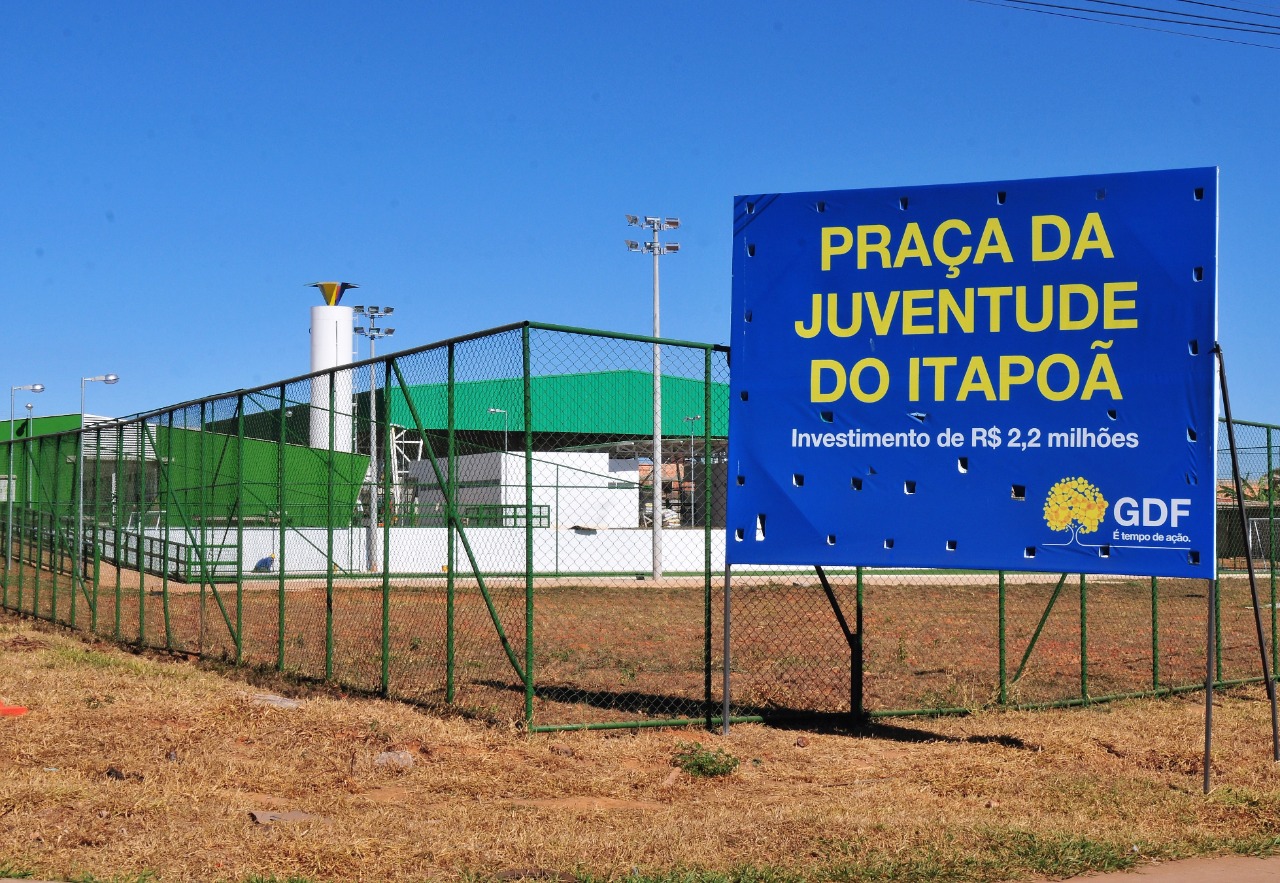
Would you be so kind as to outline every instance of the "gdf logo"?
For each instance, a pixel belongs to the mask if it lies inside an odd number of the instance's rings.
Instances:
[[[1190,516],[1190,499],[1180,498],[1165,500],[1158,498],[1144,498],[1140,501],[1131,497],[1122,497],[1115,502],[1113,511],[1118,525],[1130,527],[1134,526],[1153,527],[1168,525],[1175,528],[1179,526],[1179,520]]]

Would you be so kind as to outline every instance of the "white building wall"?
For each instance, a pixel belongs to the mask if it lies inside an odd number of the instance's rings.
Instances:
[[[549,514],[549,525],[562,527],[621,528],[639,527],[638,465],[633,461],[611,461],[607,453],[537,452],[532,459],[532,500],[536,513],[543,506]],[[525,455],[520,453],[489,452],[459,457],[457,463],[458,501],[460,505],[496,505],[521,508],[525,503]],[[425,512],[443,506],[444,497],[429,461],[419,461],[409,465],[408,476],[416,485],[416,500]]]
[[[533,566],[538,575],[607,574],[648,573],[651,569],[651,532],[646,529],[537,528],[533,530]],[[444,528],[392,527],[389,569],[395,575],[437,575],[445,573],[448,560],[448,531]],[[526,561],[525,528],[471,528],[465,532],[481,572],[523,574]],[[285,531],[285,569],[289,575],[324,574],[329,567],[327,530],[319,528]],[[662,537],[665,573],[701,573],[704,565],[703,530],[667,530]],[[178,572],[180,561],[190,561],[198,574],[197,559],[179,547],[193,545],[198,537],[170,528],[167,556],[162,529],[150,528],[145,532],[147,570],[159,571],[162,558],[169,558],[171,572]],[[363,528],[334,531],[332,562],[336,573],[365,573],[367,533]],[[274,528],[246,528],[243,532],[242,568],[249,574],[256,562],[273,554],[280,558],[280,532]],[[219,530],[204,538],[209,547],[208,564],[222,578],[235,575],[235,532],[225,535]],[[712,571],[718,573],[724,569],[724,531],[714,530],[712,534]],[[136,565],[137,536],[128,534],[121,550],[122,561]],[[456,573],[471,574],[474,570],[459,539],[456,545]],[[103,556],[116,558],[112,531],[102,534]],[[381,560],[382,529],[374,532],[375,560]]]

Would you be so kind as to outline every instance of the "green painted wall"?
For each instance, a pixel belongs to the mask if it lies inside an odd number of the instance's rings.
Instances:
[[[291,527],[325,526],[346,527],[352,523],[358,495],[368,466],[368,456],[334,453],[255,439],[238,440],[235,436],[149,424],[129,424],[123,436],[123,458],[117,461],[118,429],[90,430],[85,437],[85,512],[105,521],[118,516],[123,524],[142,510],[149,525],[163,510],[170,525],[194,525],[200,522],[225,523],[240,515],[247,524],[278,524],[283,503],[283,522]],[[77,436],[72,434],[39,437],[13,445],[14,504],[72,517],[77,505],[75,483]],[[8,444],[1,444],[0,455],[7,466]]]
[[[646,436],[652,434],[652,375],[642,371],[611,371],[539,376],[530,379],[534,418],[532,429],[535,433],[635,436]],[[456,430],[502,431],[504,415],[489,413],[488,408],[506,409],[510,431],[524,431],[523,386],[521,378],[459,382],[455,386]],[[662,422],[665,435],[688,436],[689,428],[684,416],[705,415],[704,383],[700,380],[666,375],[662,379]],[[447,386],[443,384],[412,385],[409,394],[426,429],[444,430],[447,426]],[[711,433],[716,437],[727,436],[729,385],[713,383]],[[394,387],[389,394],[391,421],[398,426],[416,428],[402,388]]]
[[[21,413],[15,417],[13,438],[20,439],[76,430],[80,427],[80,414],[28,418]],[[2,420],[0,424],[0,442],[6,441],[10,438],[8,420]]]

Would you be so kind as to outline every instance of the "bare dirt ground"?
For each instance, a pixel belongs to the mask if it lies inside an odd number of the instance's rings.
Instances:
[[[23,566],[10,582],[9,606],[110,638],[208,658],[235,659],[367,691],[381,690],[385,652],[387,694],[429,707],[450,704],[493,721],[520,719],[524,713],[524,681],[503,650],[503,639],[523,667],[531,626],[534,682],[533,720],[552,725],[704,717],[709,654],[713,706],[720,708],[723,585],[716,581],[707,599],[700,579],[675,578],[654,582],[602,577],[536,580],[529,609],[524,579],[489,577],[486,598],[474,581],[461,580],[453,593],[440,577],[396,577],[385,599],[380,580],[262,579],[245,584],[193,585],[101,566],[96,585],[73,593],[69,576]],[[1035,704],[1190,686],[1203,682],[1207,581],[1118,578],[1008,574],[1001,585],[994,573],[868,573],[862,590],[865,708],[880,711],[982,707],[1000,702]],[[850,710],[850,648],[820,583],[810,574],[735,579],[733,592],[734,714],[779,717],[795,711],[837,714]],[[1256,676],[1258,653],[1247,583],[1239,577],[1222,579],[1218,625],[1223,680]],[[847,621],[854,622],[859,592],[851,574],[832,576],[832,593]],[[1275,610],[1267,604],[1265,630],[1274,631]],[[1006,676],[1004,697],[999,688],[1002,660]],[[1002,655],[999,639],[1002,618],[1006,636]]]
[[[737,725],[727,738],[701,729],[645,729],[529,735],[508,727],[430,715],[409,706],[204,668],[191,661],[137,654],[25,619],[0,615],[0,702],[30,711],[0,720],[0,875],[103,881],[405,881],[474,879],[631,880],[1015,880],[1142,866],[1152,860],[1211,854],[1266,854],[1280,849],[1280,768],[1270,760],[1269,710],[1260,688],[1221,696],[1216,710],[1212,794],[1201,794],[1203,699],[1199,696],[1040,712],[983,712],[964,717],[886,721],[856,733]],[[699,777],[672,764],[695,741],[706,754],[719,749],[740,761],[726,777]]]

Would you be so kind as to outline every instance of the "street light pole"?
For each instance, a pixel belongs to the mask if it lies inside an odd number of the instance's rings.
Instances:
[[[509,450],[508,427],[509,427],[508,416],[508,411],[504,409],[490,407],[486,410],[492,414],[496,414],[500,413],[503,415],[504,427],[504,446],[503,450],[504,454]]]
[[[690,423],[690,446],[689,473],[692,484],[691,491],[690,522],[691,527],[696,523],[696,479],[693,478],[694,474],[695,446],[694,436],[696,423],[702,419],[702,415],[684,416],[683,421]]]
[[[83,499],[84,479],[83,473],[85,420],[85,384],[91,382],[102,382],[109,385],[116,384],[120,378],[115,373],[81,378],[80,414],[81,418],[80,431],[77,436],[77,508],[76,531],[76,547],[74,563],[74,586],[83,590],[83,535],[84,503]],[[142,531],[142,524],[140,519],[139,530]],[[142,477],[145,482],[145,469]]]
[[[662,575],[662,454],[661,369],[660,345],[656,341],[653,345],[653,399],[652,514],[652,577],[658,580]],[[678,243],[660,243],[659,231],[679,229],[680,219],[626,214],[627,224],[651,231],[652,239],[643,243],[632,240],[624,240],[629,251],[650,253],[653,259],[653,336],[656,340],[660,336],[659,256],[677,253],[680,248]]]
[[[367,566],[370,571],[378,569],[374,560],[374,537],[379,506],[379,472],[376,427],[377,423],[376,388],[376,365],[371,363],[369,368],[370,376],[369,390],[370,413],[370,468],[371,478],[369,495],[370,501]],[[370,360],[375,358],[376,341],[381,338],[393,336],[395,328],[378,328],[377,323],[394,312],[395,307],[365,306],[354,306],[353,311],[368,318],[368,326],[355,326],[353,332],[369,338]]]
[[[5,532],[5,567],[4,578],[6,587],[10,577],[12,551],[12,535],[13,499],[16,480],[13,470],[14,420],[16,390],[40,393],[44,391],[44,385],[38,384],[11,386],[11,396],[8,435],[8,466],[6,476],[6,492],[7,508]]]

